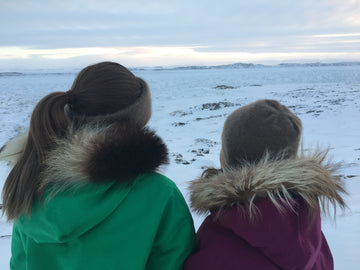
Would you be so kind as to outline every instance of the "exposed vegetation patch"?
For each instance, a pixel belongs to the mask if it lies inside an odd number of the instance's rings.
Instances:
[[[224,85],[217,85],[217,86],[213,88],[218,89],[235,89],[235,87],[234,86]]]
[[[193,114],[193,112],[191,111],[185,112],[187,111],[178,110],[177,111],[171,112],[170,115],[173,116],[183,117],[184,116]]]
[[[187,125],[189,123],[181,122],[175,122],[171,124],[171,125],[176,127],[181,126]]]
[[[184,159],[182,154],[178,153],[172,153],[172,155],[175,159],[175,162],[178,164],[189,165],[190,163],[190,162]]]
[[[203,118],[199,117],[195,119],[197,121],[206,120],[214,118],[218,118],[223,117],[227,114],[224,114],[220,115],[215,115],[207,117],[201,117]]]
[[[228,107],[233,107],[239,105],[234,103],[225,101],[221,101],[219,102],[209,103],[205,103],[201,105],[193,107],[196,109],[201,110],[211,110],[209,111],[217,110]]]
[[[204,156],[205,154],[209,154],[210,152],[210,150],[205,148],[199,148],[201,149],[192,150],[191,152],[195,154],[197,155],[195,156]]]
[[[196,139],[195,140],[195,144],[201,144],[205,145],[209,147],[212,147],[218,144],[218,142],[208,139],[204,138],[198,138]]]

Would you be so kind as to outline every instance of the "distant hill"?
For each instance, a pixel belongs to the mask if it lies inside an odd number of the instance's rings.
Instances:
[[[216,65],[206,66],[194,65],[190,66],[170,67],[155,67],[135,68],[131,68],[131,70],[188,70],[195,70],[218,69],[233,69],[240,68],[238,69],[245,68],[243,69],[252,68],[261,68],[284,67],[313,67],[336,66],[356,66],[360,65],[360,61],[355,61],[351,62],[346,62],[324,63],[319,62],[309,63],[283,63],[275,65],[268,65],[248,63],[236,63],[224,65]]]
[[[17,72],[0,72],[0,76],[18,76],[23,75],[23,73]]]
[[[331,66],[355,66],[360,65],[360,63],[359,61],[356,61],[352,62],[344,62],[326,63],[317,62],[311,63],[283,63],[276,65],[279,66],[287,67],[306,66],[314,67]]]
[[[264,67],[266,66],[261,64],[245,63],[236,63],[232,64],[223,65],[205,66],[189,66],[170,68],[174,70],[193,69],[212,69],[217,68],[215,69],[222,68],[226,69],[233,68],[255,68]]]
[[[360,61],[353,61],[351,62],[345,62],[323,63],[319,62],[307,63],[282,63],[274,65],[269,65],[249,63],[237,63],[222,65],[212,65],[206,66],[198,65],[171,67],[156,66],[152,67],[133,67],[128,69],[135,71],[140,71],[151,70],[155,71],[168,70],[198,70],[221,69],[247,69],[266,68],[285,67],[283,68],[292,67],[310,67],[345,66],[360,66]],[[15,76],[38,75],[42,76],[47,75],[76,75],[81,69],[77,68],[67,69],[33,69],[16,71],[2,72],[0,70],[0,77],[11,76]]]

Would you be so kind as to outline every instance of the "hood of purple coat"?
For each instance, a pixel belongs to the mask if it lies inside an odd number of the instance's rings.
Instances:
[[[300,198],[294,202],[293,207],[297,212],[287,211],[280,212],[271,201],[266,199],[257,201],[256,204],[259,214],[252,222],[249,222],[250,218],[246,212],[242,212],[236,207],[224,210],[221,215],[217,215],[216,211],[212,211],[212,215],[210,217],[214,223],[230,231],[242,240],[247,242],[252,248],[256,248],[266,259],[266,263],[262,266],[265,269],[269,263],[282,269],[332,269],[333,262],[331,253],[321,229],[321,224],[320,211],[313,217],[309,217],[308,206],[304,200]],[[243,258],[242,265],[247,269],[251,269],[253,262],[247,262],[248,258]],[[203,237],[206,236],[206,231]]]
[[[334,174],[339,165],[325,162],[326,153],[319,151],[311,155],[302,155],[294,159],[287,159],[283,160],[266,157],[256,164],[247,164],[239,168],[233,168],[211,173],[193,181],[190,186],[192,209],[200,213],[211,213],[206,222],[220,226],[230,231],[261,253],[270,261],[281,269],[313,269],[314,265],[328,261],[332,262],[331,255],[321,229],[320,209],[319,203],[325,210],[330,203],[344,207],[345,203],[340,194],[344,192],[342,180]],[[201,228],[201,237],[206,237],[214,232]],[[328,260],[319,258],[322,256],[329,256]],[[244,267],[246,263],[246,257],[243,262]]]

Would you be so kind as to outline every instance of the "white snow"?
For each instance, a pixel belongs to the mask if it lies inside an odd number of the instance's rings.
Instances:
[[[336,220],[323,216],[323,230],[332,251],[335,262],[335,269],[358,269],[360,258],[358,250],[360,239],[360,81],[360,65],[352,66],[326,66],[322,67],[300,66],[241,68],[218,68],[199,70],[133,70],[136,75],[144,78],[151,88],[153,101],[153,117],[149,123],[167,143],[170,151],[171,164],[162,172],[176,182],[187,199],[187,186],[189,181],[200,175],[205,166],[219,166],[220,137],[223,123],[227,115],[239,106],[247,104],[260,98],[269,98],[276,99],[288,106],[302,119],[304,128],[303,139],[305,149],[320,146],[330,148],[330,154],[333,160],[343,162],[340,172],[344,177],[349,195],[345,198],[349,208],[343,213],[337,211]],[[19,76],[0,76],[0,117],[1,121],[0,146],[10,138],[27,129],[31,112],[38,100],[43,96],[53,91],[67,91],[71,85],[76,73],[25,73]],[[8,263],[10,256],[11,226],[3,216],[0,220],[0,269],[9,269]],[[6,164],[0,162],[0,186],[1,188],[10,169]],[[199,226],[203,218],[194,214],[195,227]],[[215,88],[221,85],[234,87],[225,89]]]

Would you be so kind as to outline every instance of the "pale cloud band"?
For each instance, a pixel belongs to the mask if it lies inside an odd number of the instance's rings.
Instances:
[[[304,0],[300,1],[262,0],[243,1],[235,0],[224,0],[220,3],[214,0],[182,1],[156,0],[152,1],[140,0],[125,1],[107,0],[65,0],[61,1],[35,0],[18,0],[14,1],[0,1],[0,65],[1,69],[21,67],[38,68],[82,65],[101,60],[112,60],[133,66],[206,65],[239,62],[253,62],[264,63],[268,62],[307,61],[359,61],[360,35],[360,0],[330,0],[322,1]]]
[[[360,33],[349,33],[345,34],[329,34],[317,35],[313,35],[313,37],[322,38],[330,38],[347,37],[360,37]]]
[[[4,47],[0,48],[0,59],[5,60],[19,59],[28,60],[35,60],[41,64],[41,58],[48,66],[49,60],[56,67],[56,60],[62,60],[61,64],[68,63],[70,64],[73,59],[82,59],[78,65],[85,65],[90,62],[105,61],[116,61],[129,66],[170,66],[187,65],[190,63],[198,65],[203,65],[222,64],[240,62],[267,63],[279,63],[283,62],[304,60],[313,61],[329,60],[340,61],[360,60],[360,52],[349,53],[345,52],[267,52],[260,53],[240,52],[199,51],[199,49],[205,49],[200,47],[160,47],[100,47],[78,48],[50,49],[44,49],[8,48]]]

